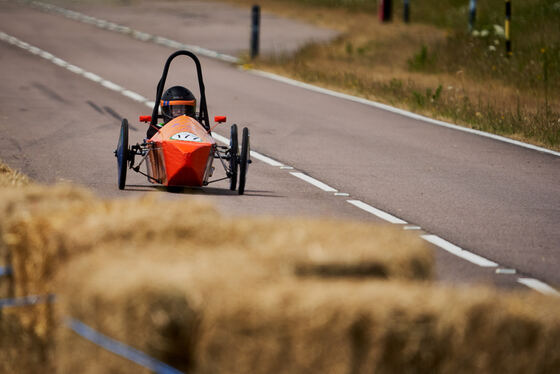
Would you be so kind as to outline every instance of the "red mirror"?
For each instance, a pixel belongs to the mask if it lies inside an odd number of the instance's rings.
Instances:
[[[226,116],[215,116],[214,119],[214,121],[218,123],[222,123],[226,122]]]
[[[139,119],[140,122],[147,122],[145,123],[151,122],[152,117],[150,116],[140,116]]]

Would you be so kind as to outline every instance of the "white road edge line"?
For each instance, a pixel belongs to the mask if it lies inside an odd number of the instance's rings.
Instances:
[[[481,256],[475,254],[459,247],[435,235],[428,234],[426,235],[420,235],[423,239],[453,254],[481,267],[497,267],[498,264]]]
[[[236,57],[210,50],[199,46],[186,44],[171,40],[163,37],[157,36],[137,30],[132,29],[127,26],[121,25],[105,20],[90,16],[54,5],[38,1],[24,0],[24,2],[48,12],[58,13],[67,18],[87,24],[93,25],[99,28],[127,35],[139,40],[146,42],[150,42],[176,49],[187,49],[210,58],[216,59],[231,63],[239,63],[240,60]]]
[[[347,200],[347,202],[353,205],[358,208],[363,210],[393,224],[407,224],[407,222],[386,212],[385,212],[374,207],[359,200]]]
[[[560,292],[559,292],[547,284],[543,282],[536,279],[530,278],[519,278],[518,283],[522,284],[534,290],[543,294],[553,296],[560,297]]]
[[[313,185],[326,192],[337,192],[337,190],[320,181],[305,174],[300,172],[290,172],[290,174],[304,181]]]
[[[126,90],[120,86],[110,81],[101,78],[93,73],[86,71],[34,46],[32,46],[16,38],[0,31],[0,39],[12,44],[48,60],[59,66],[93,81],[108,89],[118,92],[127,97],[133,100],[141,102],[149,108],[153,108],[154,102],[148,100],[141,95],[129,90]],[[423,235],[422,238],[458,256],[483,267],[497,267],[498,264],[472,253],[462,249],[434,235]],[[407,224],[407,222],[358,200],[347,200],[347,202],[357,207],[375,215],[389,222],[396,224]],[[518,282],[536,290],[540,292],[560,296],[560,293],[543,282],[530,278],[519,278]],[[289,173],[305,181],[314,185],[327,192],[337,192],[337,190],[311,177],[299,172],[291,172]],[[250,151],[252,156],[272,166],[277,166],[281,167],[286,165],[254,151]],[[213,136],[222,143],[229,144],[229,140],[221,135],[214,133]]]
[[[244,70],[252,74],[301,88],[320,93],[358,103],[366,105],[393,113],[439,126],[448,128],[492,139],[510,144],[560,157],[560,152],[558,152],[501,136],[457,125],[427,117],[401,109],[377,102],[372,101],[359,97],[334,91],[268,72],[239,67],[239,69]]]
[[[359,97],[327,89],[268,72],[243,67],[239,67],[240,70],[247,71],[252,74],[301,88],[362,104],[432,124],[488,138],[502,142],[545,153],[560,157],[560,152],[555,151],[501,136],[434,119],[384,104]],[[160,36],[156,36],[113,23],[53,5],[38,1],[22,0],[46,11],[59,13],[68,18],[89,24],[95,24],[97,27],[128,35],[140,40],[166,46],[175,49],[187,49],[208,57],[232,63],[239,63],[240,59],[195,45],[189,45],[165,38]]]

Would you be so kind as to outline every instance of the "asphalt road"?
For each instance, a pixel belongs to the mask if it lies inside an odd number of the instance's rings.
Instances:
[[[437,251],[439,279],[446,282],[491,283],[506,287],[515,287],[518,276],[534,277],[553,285],[560,285],[560,158],[555,156],[412,119],[368,106],[263,78],[217,60],[202,58],[210,115],[228,115],[228,122],[250,127],[253,149],[306,173],[336,189],[416,225],[461,247],[498,263],[501,268],[517,268],[517,275],[495,275],[495,268],[481,268],[441,250]],[[129,188],[123,193],[116,188],[116,163],[112,153],[116,143],[121,118],[127,117],[134,126],[130,141],[141,141],[146,127],[136,121],[138,115],[151,113],[146,106],[15,46],[0,41],[1,88],[0,127],[0,159],[40,181],[68,180],[90,187],[102,196],[125,197],[147,192],[159,193],[140,176],[130,176]],[[0,30],[97,75],[153,100],[156,84],[170,49],[7,1],[0,1]],[[226,181],[208,188],[188,190],[184,194],[211,199],[227,214],[299,215],[382,221],[346,202],[347,197],[334,196],[296,178],[286,170],[256,161],[251,166],[246,196],[233,195],[228,191]],[[247,37],[242,31],[230,32],[220,19],[219,9],[232,13],[231,7],[212,4],[212,13],[196,7],[207,21],[196,24],[199,34],[188,31],[190,24],[178,25],[174,12],[160,12],[156,27],[141,19],[143,12],[129,12],[126,7],[102,8],[83,7],[80,11],[99,12],[98,16],[166,37],[232,54],[239,51]],[[298,23],[274,18],[279,26],[293,31],[279,37],[273,49],[301,45],[307,32],[324,37],[333,36]],[[168,84],[181,83],[193,88],[193,65],[178,64],[172,67]],[[226,38],[236,39],[236,48],[225,48],[233,43],[211,44]],[[227,135],[228,125],[222,125],[216,132]],[[210,22],[212,14],[217,14],[218,22]]]

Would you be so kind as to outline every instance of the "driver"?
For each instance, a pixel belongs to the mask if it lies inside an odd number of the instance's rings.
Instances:
[[[191,117],[195,117],[196,113],[196,99],[192,92],[186,88],[181,86],[175,86],[166,90],[162,96],[160,105],[162,114],[165,122],[156,125],[158,129],[164,126],[168,122],[174,118],[183,115]],[[158,131],[151,126],[150,126],[147,131],[147,137],[150,138]]]

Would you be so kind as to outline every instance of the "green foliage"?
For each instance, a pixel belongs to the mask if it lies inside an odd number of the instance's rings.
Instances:
[[[426,45],[422,45],[420,51],[416,53],[413,57],[408,60],[408,65],[410,70],[415,71],[425,71],[433,68],[435,60],[435,56],[429,54],[428,49]]]

